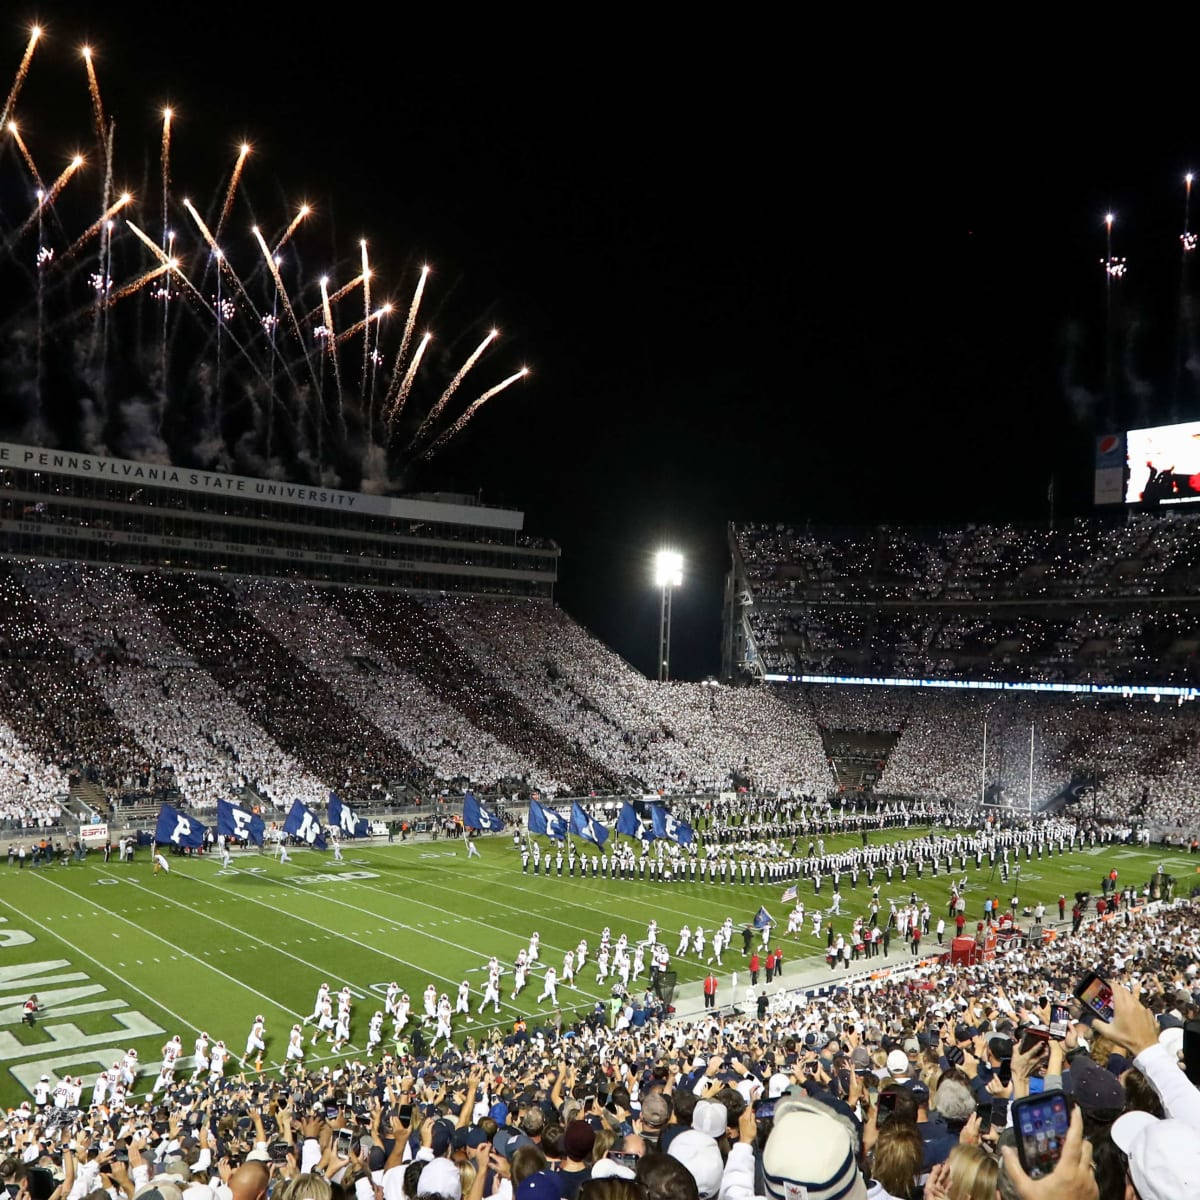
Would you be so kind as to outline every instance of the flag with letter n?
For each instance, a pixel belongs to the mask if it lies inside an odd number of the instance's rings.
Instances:
[[[501,817],[483,806],[472,792],[467,791],[464,796],[463,817],[463,823],[466,828],[484,831],[496,831],[501,829],[503,825]]]
[[[761,905],[753,920],[753,927],[759,930],[770,927],[774,924],[774,920],[770,915],[764,906]]]
[[[351,809],[333,792],[329,792],[328,811],[329,824],[337,828],[343,836],[354,838],[367,836],[369,832],[369,825],[366,819],[357,818]]]
[[[169,844],[187,848],[198,848],[202,846],[207,827],[168,804],[163,804],[156,822],[155,835],[156,844]]]
[[[609,831],[607,827],[587,815],[578,802],[573,802],[571,814],[571,831],[578,836],[592,842],[602,848],[609,836]]]
[[[265,823],[260,816],[233,803],[223,800],[218,800],[217,809],[217,835],[241,841],[249,841],[261,847],[265,831]]]
[[[324,850],[326,846],[326,840],[317,816],[298,799],[296,799],[283,825],[283,832],[294,837],[312,847]]]
[[[567,832],[565,819],[559,813],[542,805],[537,800],[530,798],[527,823],[529,833],[543,835],[559,841],[564,840]]]
[[[661,805],[653,804],[650,808],[655,836],[662,839],[671,840],[682,846],[691,844],[695,839],[694,831],[690,825],[675,818]]]

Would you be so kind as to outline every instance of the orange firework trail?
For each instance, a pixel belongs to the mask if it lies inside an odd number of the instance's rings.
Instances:
[[[400,367],[408,350],[423,292],[430,269],[426,264],[421,270],[420,277],[411,302],[400,345],[393,364],[391,381],[384,400],[384,407],[393,406],[392,417],[398,416],[405,403],[411,383],[412,369],[402,377],[400,373]],[[408,387],[403,383],[407,379]]]
[[[132,196],[128,193],[124,193],[110,205],[92,225],[88,227],[62,255],[59,261],[64,261],[68,259],[93,237],[105,228],[110,219],[124,207],[132,201]]]
[[[35,208],[11,240],[15,242],[23,237],[44,210],[53,205],[58,196],[70,178],[84,163],[82,156],[76,155],[55,180],[48,191],[42,194]]]
[[[368,260],[367,243],[364,238],[360,243],[364,301],[364,317],[360,327],[365,331],[363,339],[362,367],[360,379],[360,398],[365,395],[368,374],[370,350],[369,323],[371,318],[370,295],[370,281],[371,277]]]
[[[311,212],[311,208],[307,204],[303,204],[298,211],[296,215],[286,228],[275,247],[275,253],[278,253],[291,237],[300,224]]]
[[[225,223],[230,213],[246,159],[251,151],[251,146],[247,143],[243,142],[240,147],[238,156],[233,169],[218,222],[215,236],[219,238]]]
[[[421,439],[427,428],[433,425],[466,376],[486,349],[499,334],[498,329],[492,329],[462,365],[436,403],[425,416],[407,449],[411,450]]]
[[[223,269],[232,281],[246,303],[254,314],[256,319],[260,319],[260,315],[245,289],[240,278],[231,266],[212,233],[190,200],[186,198],[182,202],[185,209],[193,219],[217,262],[218,272]]]
[[[369,326],[370,322],[377,322],[390,313],[391,305],[384,305],[338,334],[334,340],[339,345],[350,339]]]
[[[423,461],[429,461],[452,439],[463,430],[477,411],[490,399],[507,388],[518,380],[528,375],[528,368],[523,368],[480,395],[457,420],[434,441],[420,457]]]
[[[169,107],[165,107],[162,112],[163,122],[161,140],[160,156],[162,191],[162,208],[163,238],[164,248],[167,240],[169,220],[170,149],[171,143],[171,128],[173,116],[173,110]]]
[[[323,276],[320,281],[320,285],[325,326],[327,331],[327,344],[332,362],[335,385],[340,406],[342,398],[342,388],[338,357],[336,351],[337,340],[336,338],[329,295],[327,288],[328,278]]]
[[[182,202],[184,208],[193,219],[204,239],[214,254],[220,256],[220,250],[213,234],[208,228],[203,219],[189,199],[185,198]]]
[[[398,389],[396,401],[389,415],[389,421],[394,422],[401,414],[410,391],[422,358],[432,338],[432,333],[425,332],[401,381]]]
[[[170,260],[148,271],[109,295],[106,301],[107,306],[111,307],[119,301],[133,294],[150,282],[154,279],[173,269]]]
[[[13,137],[26,164],[39,190],[44,193],[46,189],[30,153],[20,133],[16,123],[10,121],[7,127],[9,132]]]
[[[106,146],[105,117],[90,46],[85,45],[81,51],[85,64],[92,107],[98,143],[102,149]]]
[[[28,43],[19,66],[0,118],[0,126],[7,124],[27,75],[34,50],[40,39],[42,32],[40,26],[34,25],[31,29]]]
[[[360,275],[353,278],[328,296],[328,303],[332,305],[336,303],[361,283],[365,283],[365,275]],[[319,311],[323,312],[324,300],[320,309],[314,309],[305,316],[306,321]]]
[[[252,233],[259,245],[266,264],[274,282],[277,294],[289,319],[294,333],[301,347],[304,348],[304,341],[300,326],[286,289],[281,278],[275,257],[267,245],[258,226],[253,226]],[[313,385],[315,393],[319,395],[320,388],[307,353],[304,357]]]

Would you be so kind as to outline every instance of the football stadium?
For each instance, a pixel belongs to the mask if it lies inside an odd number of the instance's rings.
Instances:
[[[411,255],[390,281],[365,236],[323,274],[313,202],[268,215],[249,198],[255,146],[243,140],[204,202],[178,180],[198,173],[171,106],[160,106],[134,189],[90,44],[73,67],[91,142],[55,170],[26,113],[60,114],[56,92],[38,82],[46,30],[28,26],[2,119],[0,389],[0,1008],[0,1177],[14,1200],[1089,1200],[1200,1196],[1200,592],[1200,422],[1184,420],[1190,308],[1181,298],[1175,402],[1161,424],[1119,402],[1125,262],[1105,217],[1106,405],[1088,408],[1089,449],[1069,511],[1023,509],[1017,489],[971,520],[944,490],[922,517],[859,497],[822,509],[794,478],[732,469],[677,526],[697,530],[695,559],[669,531],[631,554],[621,513],[638,477],[702,473],[664,447],[622,475],[598,454],[553,471],[488,421],[533,382],[486,306],[451,330],[460,293]],[[784,417],[767,402],[740,417],[765,450]],[[637,406],[623,419],[631,445],[657,418]],[[695,419],[725,438],[724,395]],[[550,436],[603,442],[590,417]],[[1183,299],[1195,244],[1184,208]],[[606,571],[614,553],[633,559],[638,579]],[[319,117],[312,136],[334,142],[341,126]],[[585,509],[596,539],[572,538]]]

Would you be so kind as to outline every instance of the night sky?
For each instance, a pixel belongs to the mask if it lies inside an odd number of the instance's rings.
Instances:
[[[301,197],[316,202],[332,249],[347,257],[365,234],[380,272],[425,257],[434,264],[447,326],[467,341],[494,319],[512,342],[496,371],[527,360],[534,376],[494,401],[415,487],[466,490],[525,509],[528,529],[560,541],[562,605],[642,670],[654,670],[657,609],[648,556],[668,541],[687,556],[685,585],[675,600],[674,674],[695,679],[717,671],[727,519],[833,522],[1047,518],[1051,474],[1060,515],[1090,510],[1092,436],[1099,429],[1200,417],[1200,366],[1180,369],[1180,244],[1184,172],[1200,163],[1190,108],[1159,88],[1144,103],[1123,93],[1098,120],[1087,65],[1033,83],[1001,54],[951,67],[853,43],[787,45],[769,28],[620,27],[600,11],[562,11],[547,24],[465,12],[436,28],[400,8],[45,3],[36,11],[6,11],[4,89],[34,16],[49,25],[48,59],[90,39],[107,105],[154,162],[160,105],[176,105],[176,177],[218,181],[243,135],[256,147],[245,178],[258,210],[282,212]],[[1103,212],[1115,209],[1114,250],[1130,258],[1115,306],[1117,395],[1104,400]],[[87,103],[81,71],[77,97],[30,94],[29,119],[48,104],[86,133]]]

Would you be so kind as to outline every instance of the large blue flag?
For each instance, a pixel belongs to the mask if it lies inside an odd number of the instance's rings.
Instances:
[[[190,848],[202,847],[207,827],[168,804],[163,804],[158,815],[155,832],[155,844],[170,844]]]
[[[230,802],[218,799],[217,808],[217,835],[242,841],[249,841],[259,846],[263,844],[265,829],[265,823],[261,817],[254,813]]]
[[[531,798],[529,803],[528,820],[528,829],[531,834],[541,834],[560,841],[564,840],[567,831],[566,820],[558,813],[541,805],[538,801]]]
[[[466,828],[487,831],[496,831],[502,829],[503,821],[499,815],[484,807],[478,800],[473,793],[468,791],[464,794],[463,823]]]
[[[695,839],[695,834],[691,826],[675,818],[661,805],[652,804],[650,808],[654,832],[658,838],[672,840],[682,846],[691,844]]]
[[[758,911],[753,920],[753,927],[760,930],[769,927],[775,923],[773,919],[764,906],[760,906]]]
[[[298,799],[296,798],[283,826],[283,833],[291,835],[315,848],[325,850],[326,840],[318,817]]]
[[[336,827],[342,835],[353,838],[367,836],[369,832],[369,824],[367,820],[358,818],[348,806],[334,792],[330,792],[328,802],[328,816],[330,825]]]
[[[639,816],[636,809],[630,802],[626,801],[622,805],[616,825],[617,832],[635,838],[644,843],[654,840],[654,833],[647,823]]]
[[[605,844],[609,836],[608,828],[587,815],[577,801],[573,802],[571,813],[571,829],[573,833],[601,847]]]

